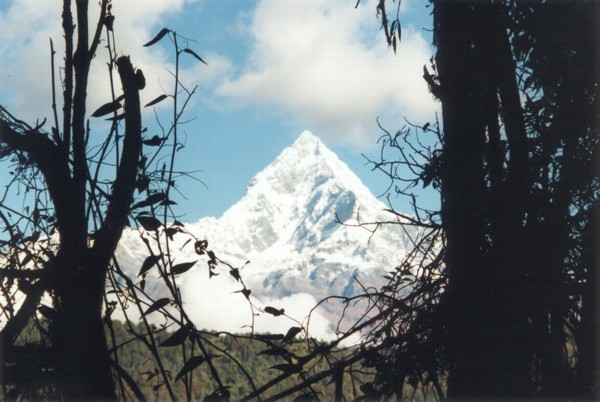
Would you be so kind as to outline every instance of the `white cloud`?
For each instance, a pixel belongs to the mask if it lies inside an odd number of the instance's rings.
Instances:
[[[239,292],[242,287],[229,273],[229,269],[224,265],[217,265],[216,272],[220,274],[209,279],[208,270],[205,260],[200,259],[191,269],[177,278],[184,309],[197,328],[216,331],[227,331],[233,333],[249,332],[252,321],[252,311],[247,299]],[[314,296],[301,292],[285,297],[266,297],[264,291],[257,283],[249,287],[252,291],[250,298],[256,308],[254,312],[260,314],[254,317],[255,333],[286,333],[290,327],[299,326],[290,317],[300,322],[305,328],[307,324],[306,318],[317,302]],[[120,266],[132,280],[141,280],[137,275],[141,262],[147,257],[146,249],[135,230],[124,232],[116,253]],[[331,328],[331,323],[322,308],[312,314],[308,330],[311,337],[322,339],[333,340],[335,336]],[[170,296],[168,289],[156,271],[152,270],[146,278],[146,291],[155,299]],[[267,306],[282,308],[289,317],[281,316],[275,317],[266,313],[262,313],[257,309],[263,309]],[[178,255],[175,264],[199,259],[192,249]],[[185,239],[176,237],[171,250],[182,249]],[[165,321],[160,314],[153,314],[148,318],[156,324],[161,324]],[[129,317],[134,320],[139,319],[139,313],[133,307],[128,310]],[[243,276],[250,282],[247,276],[251,275],[252,265],[243,270]],[[124,319],[121,312],[115,312],[114,318]]]
[[[234,69],[230,60],[212,51],[201,54],[209,65],[194,63],[181,71],[182,80],[192,86],[198,83],[202,85],[222,81],[217,91],[234,105],[253,104],[275,109],[285,117],[291,115],[297,128],[310,129],[333,144],[340,141],[363,145],[372,143],[379,134],[374,119],[380,115],[388,128],[397,126],[404,116],[415,122],[430,119],[436,107],[421,76],[423,65],[427,63],[431,52],[422,36],[408,25],[402,26],[402,39],[396,55],[387,47],[375,15],[375,0],[363,0],[356,10],[352,3],[321,0],[290,1],[264,0],[258,3],[249,18],[244,18],[244,40],[249,39],[250,55],[239,76],[230,78]],[[15,0],[5,12],[0,14],[0,102],[21,118],[29,120],[39,117],[51,117],[50,52],[48,38],[53,38],[57,53],[55,58],[59,107],[61,102],[59,70],[62,65],[64,44],[60,17],[62,0]],[[129,0],[114,2],[116,44],[120,54],[130,55],[134,66],[141,68],[147,79],[147,87],[141,94],[144,104],[164,92],[172,92],[173,53],[160,46],[141,47],[164,26],[167,18],[183,15],[186,4],[197,2],[193,0]],[[101,45],[92,66],[89,94],[88,113],[110,100],[106,49]],[[89,15],[92,29],[98,12],[97,2],[91,2]],[[222,109],[226,106],[216,98],[204,97],[201,101]],[[403,0],[401,11],[414,5]],[[149,118],[152,111],[145,110]],[[118,79],[115,87],[120,90]]]
[[[255,10],[247,31],[254,41],[251,56],[243,73],[237,78],[224,82],[219,89],[220,94],[245,103],[275,105],[292,114],[297,123],[302,124],[335,142],[344,141],[362,145],[373,142],[372,132],[377,133],[375,118],[379,115],[389,117],[393,123],[400,122],[404,116],[416,122],[432,118],[436,106],[422,77],[423,65],[427,64],[432,53],[422,36],[409,26],[402,26],[402,40],[395,55],[388,47],[379,29],[380,21],[375,18],[375,1],[363,1],[357,10],[347,3],[316,0],[297,2],[284,2],[276,0],[262,0]]]
[[[185,310],[197,327],[218,331],[226,331],[234,333],[248,332],[252,323],[252,313],[249,303],[241,293],[233,293],[241,289],[240,284],[227,275],[227,270],[222,270],[220,275],[209,279],[207,270],[202,265],[187,272],[185,279],[179,282]],[[257,290],[259,294],[261,289],[254,289],[255,291],[250,297],[255,307],[260,308],[271,306],[284,309],[286,315],[306,324],[306,318],[317,302],[313,296],[305,293],[299,293],[278,299],[256,296]],[[254,328],[256,333],[286,333],[289,328],[298,324],[289,318],[284,316],[275,317],[267,313],[262,313],[255,308]],[[311,316],[309,331],[311,337],[332,340],[335,334],[329,329],[330,323],[319,311]]]
[[[1,67],[0,92],[3,106],[7,102],[17,117],[30,120],[39,117],[51,117],[50,51],[49,38],[53,39],[55,50],[57,99],[60,111],[62,104],[61,88],[59,78],[63,64],[64,46],[61,18],[62,0],[16,0],[5,13],[0,13],[0,59]],[[173,85],[174,55],[160,46],[143,47],[164,25],[165,19],[170,15],[182,12],[187,0],[129,0],[113,2],[115,40],[118,55],[130,55],[133,67],[142,68],[148,85],[141,93],[142,103],[146,103],[165,92],[172,93]],[[102,40],[92,64],[88,90],[88,113],[93,112],[97,107],[111,100],[107,64],[106,36],[103,31]],[[182,80],[193,78],[189,85],[214,79],[228,70],[228,62],[217,55],[201,54],[209,63],[209,67],[196,62],[190,67],[181,71]],[[90,2],[89,18],[90,24],[90,39],[93,34],[100,9],[96,2]],[[115,73],[115,89],[120,92],[120,83]],[[75,6],[72,12],[75,19]]]
[[[225,275],[215,277],[209,280],[206,270],[196,267],[187,273],[184,279],[179,284],[183,302],[186,313],[199,329],[214,331],[224,331],[232,333],[249,333],[252,322],[252,312],[249,304],[243,295],[234,292],[240,289],[240,285]],[[278,299],[250,296],[255,307],[254,327],[255,333],[262,333],[285,334],[291,327],[299,325],[292,318],[298,321],[306,328],[308,314],[317,302],[313,296],[306,293],[300,293]],[[309,335],[314,338],[332,341],[336,337],[330,327],[331,323],[322,313],[317,311],[310,317]],[[150,286],[156,290],[152,293],[155,298],[168,297],[164,284],[147,277]],[[280,316],[276,317],[258,310],[268,306],[284,309],[287,316]],[[135,323],[140,317],[139,311],[132,304],[126,313]],[[149,320],[158,325],[165,323],[164,318],[159,314],[149,315]],[[120,311],[116,311],[113,318],[124,320],[124,314]],[[172,308],[171,313],[178,315]],[[305,336],[304,332],[299,336]]]
[[[181,284],[182,297],[186,311],[197,327],[217,331],[226,331],[234,333],[249,332],[252,321],[252,313],[248,301],[240,294],[225,290],[225,286],[218,282],[224,278],[212,278],[209,284],[207,278],[187,278],[185,283]],[[286,314],[306,325],[306,318],[310,311],[316,304],[316,298],[303,292],[280,299],[270,299],[251,296],[253,304],[260,308],[271,306],[284,309]],[[259,315],[255,316],[254,329],[256,333],[278,333],[285,334],[292,326],[298,326],[298,323],[285,316],[275,316],[255,310]],[[311,318],[309,332],[311,337],[330,340],[334,338],[333,332],[329,329],[330,323],[321,313],[315,313]]]

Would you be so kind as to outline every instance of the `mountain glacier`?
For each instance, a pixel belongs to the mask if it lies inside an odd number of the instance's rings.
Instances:
[[[331,295],[351,296],[359,292],[361,285],[378,287],[385,283],[383,276],[397,265],[410,245],[411,231],[395,225],[383,225],[374,233],[355,225],[359,222],[373,222],[392,219],[384,204],[372,195],[353,172],[312,133],[305,131],[268,166],[254,177],[242,198],[219,218],[207,217],[186,225],[187,230],[199,239],[207,239],[210,247],[220,259],[242,269],[241,274],[247,287],[252,291],[253,302],[259,307],[274,305],[303,318],[316,301]],[[198,265],[179,279],[184,302],[198,326],[214,329],[234,331],[248,324],[248,306],[241,295],[232,293],[240,290],[240,285],[227,274],[208,279],[207,267]],[[147,254],[134,230],[123,234],[117,253],[118,259],[127,272],[135,275]],[[323,327],[311,332],[324,336],[331,331],[342,306],[338,303],[329,303],[310,322]],[[173,247],[176,262],[198,260],[192,247]],[[270,317],[261,324],[259,319],[257,330],[275,331],[280,325]],[[156,285],[153,292],[160,292],[160,286]]]

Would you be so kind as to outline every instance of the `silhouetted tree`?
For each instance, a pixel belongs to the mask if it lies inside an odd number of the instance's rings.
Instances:
[[[435,62],[424,74],[432,92],[442,103],[442,129],[439,153],[433,152],[425,164],[412,163],[412,171],[419,170],[424,185],[437,184],[441,197],[441,224],[445,235],[443,264],[449,281],[442,294],[434,330],[440,343],[429,343],[429,348],[439,349],[448,370],[448,397],[452,399],[476,398],[597,397],[597,342],[598,299],[591,290],[597,286],[597,260],[593,251],[593,228],[599,195],[598,148],[599,135],[598,66],[598,5],[593,2],[525,2],[517,1],[433,2]],[[384,0],[377,3],[389,44],[393,46],[400,25],[397,19],[388,27]]]
[[[86,127],[86,104],[90,67],[100,41],[102,32],[110,21],[109,0],[103,0],[97,22],[91,30],[88,20],[88,1],[75,1],[76,18],[73,22],[71,0],[64,0],[63,5],[63,24],[66,46],[64,73],[62,126],[55,120],[51,136],[45,132],[42,123],[32,127],[14,117],[1,108],[0,131],[1,153],[3,157],[17,155],[22,166],[37,170],[41,173],[52,202],[48,212],[54,215],[58,246],[55,252],[48,250],[43,271],[17,273],[20,287],[27,288],[27,297],[18,311],[2,329],[4,360],[24,351],[14,346],[14,341],[35,312],[42,295],[46,291],[52,294],[55,308],[47,314],[51,320],[51,358],[53,369],[51,380],[59,395],[67,399],[115,398],[114,388],[101,316],[106,274],[110,260],[127,221],[127,217],[133,198],[142,146],[139,90],[143,87],[128,57],[120,57],[116,63],[124,94],[109,104],[106,115],[120,108],[120,101],[124,102],[125,131],[119,163],[110,193],[102,196],[106,206],[100,224],[90,241],[88,206],[91,201],[88,190],[97,194],[98,183],[91,181],[91,162],[87,148],[89,131]],[[34,214],[30,223],[35,232],[40,222]],[[4,267],[2,277],[11,277],[11,268]],[[19,240],[15,237],[8,242],[11,247]],[[36,240],[31,239],[31,248]]]
[[[0,105],[0,159],[11,165],[13,178],[5,191],[16,188],[34,196],[24,211],[18,211],[1,201],[0,216],[8,234],[1,241],[2,314],[5,320],[1,333],[3,388],[5,398],[16,398],[20,393],[31,398],[54,398],[70,400],[98,399],[107,400],[117,398],[111,368],[119,366],[109,357],[104,327],[117,303],[106,300],[107,273],[119,240],[132,209],[162,205],[165,211],[162,222],[166,222],[170,188],[174,187],[173,159],[179,146],[176,124],[184,108],[177,108],[177,94],[184,89],[176,76],[174,118],[169,134],[174,133],[170,167],[160,175],[150,170],[148,160],[143,151],[143,145],[161,147],[166,138],[143,139],[139,91],[146,86],[142,70],[133,68],[129,57],[117,57],[114,47],[113,24],[115,16],[111,14],[111,0],[101,0],[98,18],[92,25],[88,19],[88,0],[63,0],[62,21],[66,46],[62,79],[63,107],[60,120],[56,102],[54,51],[52,47],[52,104],[54,120],[49,134],[45,129],[45,120],[32,126],[17,118]],[[106,138],[98,144],[90,141],[90,125],[86,108],[91,66],[104,31],[109,55],[108,62],[112,100],[95,111],[90,117],[112,116]],[[38,322],[38,344],[23,344],[17,339],[30,322]],[[203,62],[192,50],[177,48],[176,33],[164,28],[147,46],[155,43],[168,34],[173,36],[178,57],[184,50]],[[162,224],[153,215],[136,219],[146,230],[157,230]],[[113,80],[113,70],[118,72],[123,94],[117,96]],[[132,206],[136,190],[149,193],[147,199]],[[150,191],[150,182],[167,184],[165,191]],[[45,293],[51,295],[54,307],[39,305]],[[22,302],[15,301],[16,289],[26,296]],[[154,105],[168,97],[162,95],[146,106]],[[45,317],[49,325],[40,322],[38,311]],[[133,298],[138,305],[142,303],[139,298]],[[108,311],[103,317],[103,305]]]

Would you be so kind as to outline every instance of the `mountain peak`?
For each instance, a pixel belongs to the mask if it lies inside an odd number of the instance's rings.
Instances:
[[[342,228],[335,220],[343,222],[355,216],[361,207],[361,216],[372,216],[385,207],[370,192],[350,169],[310,131],[303,131],[291,146],[285,148],[273,162],[255,176],[249,185],[243,198],[225,212],[220,222],[231,229],[231,233],[240,247],[242,256],[257,252],[261,253],[270,248],[290,247],[296,250],[309,249],[331,236]]]
[[[361,291],[363,285],[380,287],[388,270],[397,265],[399,259],[412,244],[412,227],[402,230],[389,226],[378,228],[377,233],[337,223],[360,218],[363,223],[384,220],[381,212],[386,206],[375,198],[350,169],[319,138],[308,131],[303,131],[291,146],[285,148],[275,160],[255,176],[243,197],[219,218],[204,218],[194,224],[186,225],[189,232],[200,238],[206,238],[222,259],[236,266],[242,266],[244,261],[253,261],[245,270],[245,285],[252,290],[253,303],[259,306],[275,305],[290,311],[303,303],[310,309],[316,301],[333,294],[349,296]],[[214,307],[215,301],[229,305],[233,293],[239,293],[239,283],[226,273],[210,281],[206,281],[206,270],[191,270],[181,285],[184,302],[197,307],[192,308],[195,324],[217,330],[237,331],[248,322],[237,314],[219,314],[219,307]],[[143,246],[135,231],[126,231],[118,252],[120,259],[134,277],[145,258]],[[329,318],[334,329],[338,324],[336,317],[341,317],[343,306],[326,302],[311,320],[312,325],[323,325],[323,333],[329,333]],[[194,248],[177,245],[177,261],[190,261],[196,258]],[[227,307],[227,311],[245,311],[244,307]],[[262,327],[262,330],[281,331],[276,327]],[[245,304],[245,297],[234,298]],[[358,275],[361,281],[361,286],[354,280]],[[228,327],[214,327],[226,323]],[[227,269],[224,265],[217,269]]]
[[[324,145],[320,139],[308,130],[304,130],[298,137],[292,145],[291,148],[302,151],[302,153],[315,154],[319,154],[320,148]]]
[[[298,200],[307,198],[318,188],[324,185],[331,187],[346,189],[360,193],[369,193],[356,176],[320,139],[309,131],[305,130],[297,138],[292,145],[284,149],[276,159],[253,179],[248,188],[249,192],[258,191],[263,195],[267,187],[277,194],[291,194]]]

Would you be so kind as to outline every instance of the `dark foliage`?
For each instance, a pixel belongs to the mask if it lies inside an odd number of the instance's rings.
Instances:
[[[547,398],[598,398],[598,309],[597,290],[598,260],[594,253],[600,185],[598,163],[599,137],[598,3],[592,2],[536,2],[515,0],[466,2],[432,1],[437,54],[423,73],[432,93],[442,104],[442,121],[438,146],[424,146],[419,132],[432,131],[429,124],[401,129],[396,135],[386,134],[384,146],[398,151],[401,158],[391,161],[385,155],[373,165],[404,186],[395,186],[396,194],[405,195],[418,183],[440,190],[441,206],[439,221],[444,233],[443,262],[447,280],[438,305],[423,315],[436,317],[428,323],[433,333],[423,349],[430,358],[420,357],[419,365],[429,362],[448,373],[448,399]],[[405,372],[383,380],[372,394],[404,379]],[[405,367],[409,352],[391,363],[391,367]],[[386,8],[380,5],[377,12],[384,13]]]

